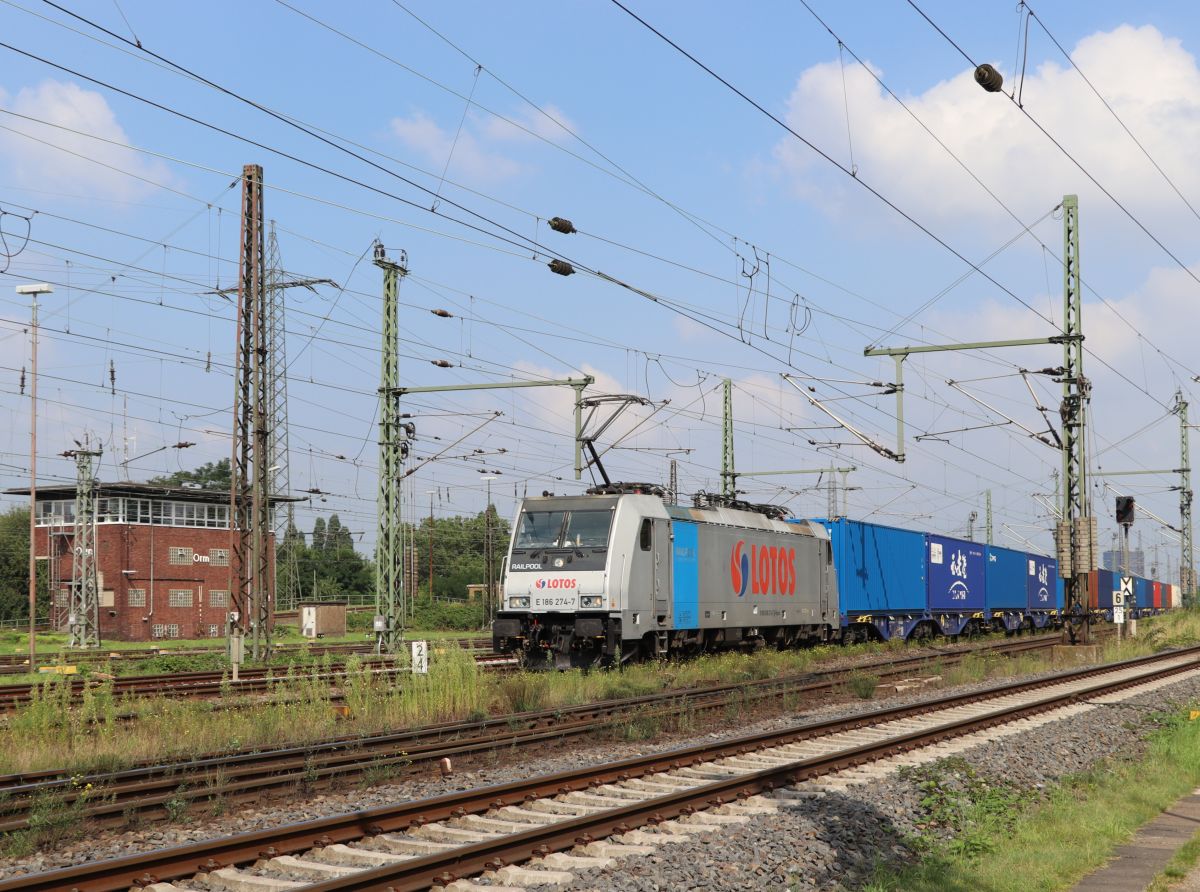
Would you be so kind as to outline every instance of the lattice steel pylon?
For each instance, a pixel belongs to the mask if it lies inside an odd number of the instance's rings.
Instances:
[[[724,379],[723,384],[723,425],[721,477],[722,495],[733,498],[736,494],[736,478],[734,474],[735,463],[734,454],[732,385],[731,379]]]
[[[405,616],[404,601],[404,548],[401,506],[401,468],[408,451],[413,428],[400,422],[397,390],[399,386],[398,351],[398,291],[400,278],[407,274],[406,257],[402,251],[400,262],[388,260],[383,244],[377,242],[374,247],[374,263],[383,270],[382,356],[379,395],[379,441],[378,531],[376,543],[376,615],[382,618],[383,628],[377,630],[377,651],[394,654],[402,639]]]
[[[296,551],[287,533],[294,528],[294,505],[290,502],[281,502],[280,498],[290,495],[290,472],[288,430],[286,324],[285,296],[286,291],[274,219],[269,226],[265,261],[267,318],[267,364],[268,368],[267,413],[269,421],[269,466],[272,518],[277,551],[276,568],[276,606],[282,610],[295,610],[299,586],[299,574]],[[281,503],[286,505],[285,510],[280,510]]]
[[[69,646],[73,648],[99,648],[101,643],[99,623],[99,593],[96,554],[95,483],[92,460],[100,456],[102,452],[83,449],[63,453],[67,457],[75,457],[77,470],[74,528],[72,540],[72,574],[68,620]]]
[[[242,182],[242,212],[238,301],[234,415],[231,472],[232,609],[237,613],[236,624],[251,641],[251,657],[257,660],[269,655],[274,614],[272,560],[268,545],[272,522],[271,509],[269,383],[267,300],[263,230],[263,171],[260,165],[245,165]]]
[[[1064,484],[1061,522],[1058,529],[1060,574],[1064,573],[1064,609],[1068,617],[1082,617],[1081,621],[1064,623],[1065,633],[1072,642],[1088,640],[1088,580],[1095,563],[1095,529],[1088,486],[1085,442],[1087,405],[1090,400],[1090,384],[1083,371],[1082,299],[1077,195],[1065,195],[1063,201],[1064,242],[1063,397],[1060,409],[1062,428],[1063,476]]]
[[[1180,485],[1181,545],[1180,586],[1189,606],[1193,602],[1195,593],[1195,576],[1194,572],[1192,507],[1193,495],[1190,479],[1190,461],[1188,411],[1188,402],[1183,399],[1182,391],[1177,389],[1173,411],[1179,416],[1181,444]]]

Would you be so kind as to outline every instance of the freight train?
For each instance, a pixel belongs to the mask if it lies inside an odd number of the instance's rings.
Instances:
[[[1057,626],[1063,619],[1063,587],[1053,558],[933,534],[844,519],[787,519],[782,509],[698,494],[693,508],[666,503],[661,488],[646,484],[617,484],[590,489],[586,495],[523,498],[513,526],[501,603],[493,627],[494,650],[521,656],[526,665],[563,668],[613,664],[636,659],[688,655],[721,649],[951,636],[990,631],[1012,632]],[[1134,617],[1178,606],[1178,586],[1135,579],[1136,605],[1127,608]],[[1094,617],[1112,619],[1113,574],[1099,569],[1089,581]]]

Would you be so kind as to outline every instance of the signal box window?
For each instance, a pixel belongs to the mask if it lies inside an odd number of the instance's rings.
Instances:
[[[652,547],[652,520],[648,518],[642,520],[640,531],[640,548],[644,551],[650,551]]]

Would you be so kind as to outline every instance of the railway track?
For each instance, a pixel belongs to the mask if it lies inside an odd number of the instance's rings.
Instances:
[[[118,677],[110,680],[114,697],[165,696],[177,698],[216,698],[231,694],[237,696],[261,694],[288,683],[287,667],[243,668],[237,681],[233,681],[226,672],[194,672]],[[0,685],[0,712],[14,712],[30,704],[40,694],[38,682]],[[516,660],[502,655],[476,653],[475,658],[477,666],[489,670],[515,668]],[[407,675],[409,670],[391,665],[389,657],[369,660],[366,664],[374,674],[390,676]],[[98,686],[100,681],[68,677],[71,706],[83,702],[85,688]],[[345,677],[341,670],[295,674],[292,678],[299,680],[328,679],[334,685]]]
[[[156,649],[100,651],[61,651],[39,655],[38,665],[51,666],[58,664],[95,666],[100,664],[133,662],[159,656],[199,656],[225,652],[225,645],[182,649]],[[336,644],[299,644],[277,645],[274,649],[275,654],[320,657],[328,654],[335,656],[374,653],[374,642]],[[433,639],[431,646],[452,644],[468,651],[491,650],[492,638]],[[12,674],[29,671],[29,659],[25,654],[0,655],[0,674]]]
[[[845,688],[850,676],[868,671],[884,683],[901,681],[936,666],[943,669],[981,653],[1013,657],[1045,650],[1057,644],[1057,638],[1015,639],[988,646],[940,654],[911,656],[856,666],[774,678],[701,687],[491,718],[483,721],[447,723],[368,737],[341,737],[313,744],[272,750],[210,755],[178,763],[147,763],[116,772],[72,777],[58,770],[0,776],[0,833],[26,829],[30,811],[41,797],[54,796],[65,805],[76,801],[79,790],[89,784],[94,792],[84,812],[94,826],[123,826],[135,812],[142,819],[163,817],[182,800],[199,805],[220,800],[225,806],[290,793],[299,788],[312,789],[384,769],[389,775],[424,774],[440,759],[469,760],[496,750],[556,745],[631,719],[669,722],[681,715],[710,713],[785,696],[809,704]]]
[[[616,858],[643,854],[681,834],[701,833],[780,806],[773,793],[810,779],[1097,698],[1154,686],[1173,677],[1200,674],[1200,647],[1190,647],[1148,657],[889,708],[538,777],[72,867],[1,882],[0,890],[107,892],[145,886],[157,892],[202,888],[345,892],[425,890],[432,887],[483,888],[462,879],[486,872],[492,882],[529,881],[531,868],[550,882],[564,869],[599,866]],[[532,868],[515,866],[533,860]]]

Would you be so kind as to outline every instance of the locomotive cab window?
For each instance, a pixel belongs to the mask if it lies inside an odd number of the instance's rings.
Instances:
[[[612,515],[611,511],[571,511],[568,517],[566,527],[566,534],[562,545],[569,547],[590,547],[595,548],[607,546]]]
[[[549,548],[607,548],[612,511],[581,510],[577,511],[527,511],[522,513],[514,549]]]
[[[649,518],[644,518],[641,524],[640,531],[640,549],[644,551],[650,551],[652,547],[652,520]]]
[[[566,512],[560,511],[527,511],[522,513],[519,529],[515,544],[516,548],[535,548],[556,547],[560,540]]]

